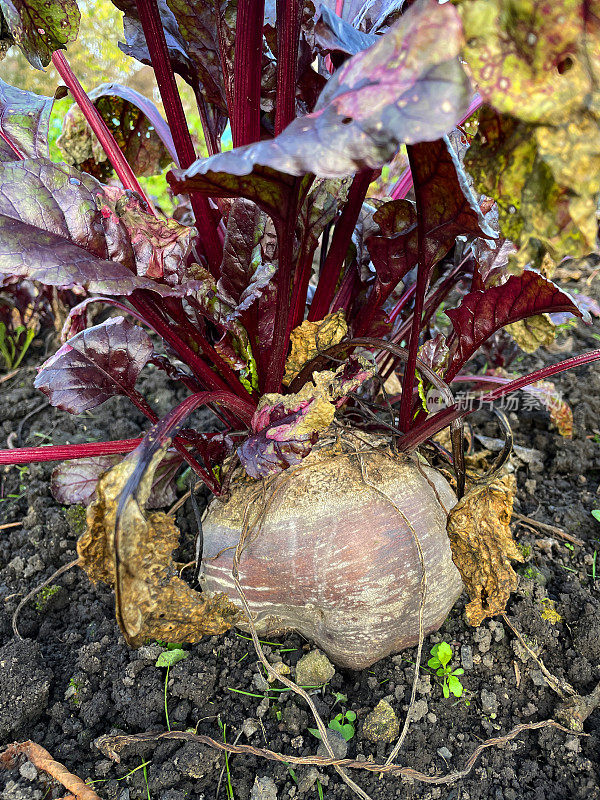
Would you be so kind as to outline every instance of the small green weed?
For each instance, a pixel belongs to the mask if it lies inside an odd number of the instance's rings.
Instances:
[[[147,800],[151,800],[151,796],[149,787],[147,771],[147,764],[151,762],[142,762],[141,767],[143,771],[143,775],[146,789]]]
[[[79,696],[78,697],[79,690],[82,686],[82,683],[72,676],[69,681],[69,685],[65,694],[65,699],[71,698],[75,706],[79,706],[81,704],[81,700]]]
[[[27,493],[27,483],[25,482],[29,473],[29,465],[16,466],[19,474],[19,484],[18,493],[9,493],[4,497],[0,498],[0,502],[6,502],[10,500],[17,500],[22,498]]]
[[[167,692],[169,673],[171,666],[188,657],[189,653],[183,649],[180,644],[166,644],[167,649],[160,654],[155,665],[157,667],[166,667],[166,672],[164,686],[164,706],[166,722],[169,732],[171,729],[168,713]]]
[[[353,724],[356,719],[356,713],[350,710],[337,714],[328,724],[328,728],[338,732],[347,742],[355,736],[355,728]],[[308,731],[314,736],[319,739],[323,738],[317,728],[309,728]]]
[[[447,642],[442,642],[433,646],[430,652],[432,657],[427,662],[429,667],[436,670],[437,676],[441,678],[441,683],[444,697],[448,699],[451,693],[458,698],[462,696],[464,688],[458,676],[463,675],[464,671],[461,667],[454,670],[449,666],[453,656],[453,651],[451,646]]]
[[[4,323],[0,322],[0,356],[2,357],[6,371],[14,370],[19,366],[25,355],[34,337],[36,332],[34,328],[27,328],[21,324],[13,330],[9,331]]]
[[[34,602],[35,609],[39,612],[43,612],[46,608],[51,598],[59,592],[61,587],[57,585],[52,585],[43,588],[38,593]]]
[[[339,703],[342,703],[347,702],[348,698],[347,695],[346,695],[341,692],[335,692],[334,691],[333,696],[335,699],[332,709]]]
[[[524,543],[519,543],[518,546],[521,553],[523,557],[524,561],[528,561],[531,556],[531,545]]]
[[[130,770],[130,771],[123,776],[113,779],[118,782],[129,778],[135,773],[141,769],[144,769],[145,782],[149,795],[149,790],[147,778],[147,774],[145,768],[152,762],[150,761],[143,761],[140,765]],[[111,779],[107,778],[101,779],[86,779],[85,783],[91,786],[95,784],[104,783],[108,782]]]
[[[599,522],[600,522],[600,509],[595,509],[591,511],[592,516]]]
[[[234,800],[234,796],[231,778],[231,775],[229,763],[229,753],[225,750],[225,766],[227,782],[226,784],[227,792],[227,800]],[[219,727],[222,733],[224,743],[227,744],[226,731],[226,723],[223,723],[219,714],[217,718]]]
[[[74,535],[80,536],[86,531],[86,508],[82,505],[74,505],[65,509],[65,517],[70,529]]]

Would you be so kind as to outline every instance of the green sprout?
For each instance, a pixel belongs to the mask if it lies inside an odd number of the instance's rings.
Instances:
[[[65,694],[65,699],[72,698],[73,702],[75,706],[79,706],[81,704],[81,700],[78,695],[79,691],[82,686],[82,682],[78,680],[74,677],[71,677],[69,681],[67,692]]]
[[[229,755],[226,749],[225,751],[225,765],[227,781],[226,786],[227,800],[234,800],[234,795],[231,778],[231,774],[229,762]],[[220,715],[218,715],[217,720],[220,729],[222,733],[224,743],[227,744],[226,731],[226,723],[222,722]]]
[[[343,703],[347,702],[348,698],[347,695],[346,695],[341,692],[335,692],[334,691],[333,696],[335,698],[335,702],[333,704],[332,709],[339,703]]]
[[[442,679],[441,683],[444,697],[448,699],[451,693],[458,698],[462,696],[464,688],[458,676],[463,675],[464,671],[462,668],[452,669],[449,665],[453,657],[453,651],[451,646],[444,641],[433,646],[430,652],[432,657],[427,662],[429,667],[436,670],[436,675]]]
[[[337,714],[328,724],[328,728],[338,732],[347,742],[355,736],[355,728],[353,724],[356,719],[356,713],[350,710]],[[314,736],[320,740],[322,737],[318,729],[310,728],[307,730]]]
[[[166,722],[168,730],[171,731],[171,728],[168,714],[167,691],[169,673],[171,666],[188,657],[189,653],[182,648],[180,644],[168,644],[167,649],[160,654],[155,665],[157,667],[166,667],[166,672],[164,686],[164,706]]]
[[[591,511],[592,516],[599,522],[600,522],[600,509],[595,509]]]
[[[20,365],[34,337],[36,332],[34,328],[27,329],[25,326],[21,325],[15,328],[14,331],[9,331],[4,323],[0,322],[0,355],[4,361],[5,369],[8,371],[15,369]]]

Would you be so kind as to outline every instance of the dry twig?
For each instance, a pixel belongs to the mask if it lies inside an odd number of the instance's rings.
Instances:
[[[17,622],[20,612],[26,603],[39,592],[51,583],[58,577],[80,563],[80,559],[78,558],[64,565],[54,572],[51,576],[28,593],[19,603],[16,608],[12,618],[12,627],[15,637],[21,640],[23,639],[17,627]]]
[[[582,733],[584,723],[594,710],[600,706],[600,683],[598,683],[594,690],[589,695],[583,696],[578,695],[568,699],[561,705],[557,711],[557,718],[562,722],[566,724],[569,729],[576,733]]]
[[[9,380],[13,377],[17,375],[20,369],[16,369],[0,377],[0,384],[1,384]]]
[[[529,646],[523,637],[512,624],[504,612],[501,616],[507,625],[513,632],[521,644],[538,665],[551,688],[564,700],[577,696],[577,694],[573,687],[566,681],[555,676],[546,668],[543,662],[539,657]]]
[[[17,522],[7,523],[0,525],[0,530],[4,530],[15,527],[21,526],[23,525],[22,521]]]
[[[584,546],[585,542],[577,537],[570,535],[558,527],[541,522],[529,517],[520,514],[513,511],[512,516],[513,520],[531,526],[540,530],[545,531],[576,545],[580,546]]]
[[[96,792],[79,778],[71,773],[60,763],[54,760],[48,751],[32,741],[9,744],[0,754],[0,766],[5,769],[11,769],[15,767],[20,756],[24,755],[38,770],[46,773],[68,790],[69,794],[63,800],[74,798],[74,800],[101,800]]]
[[[468,775],[482,752],[491,747],[503,745],[517,737],[521,733],[551,727],[568,734],[574,733],[554,720],[548,719],[539,722],[519,724],[505,735],[484,740],[473,752],[467,760],[463,769],[440,776],[427,775],[412,768],[394,763],[388,764],[311,756],[302,757],[278,753],[266,748],[257,748],[250,745],[235,745],[218,741],[205,735],[182,731],[150,732],[127,735],[106,735],[96,739],[95,744],[105,756],[118,763],[120,762],[120,751],[128,745],[143,742],[156,742],[166,739],[172,740],[191,741],[235,754],[250,754],[271,760],[296,766],[309,765],[320,767],[340,767],[348,769],[359,769],[374,773],[395,775],[433,785],[447,785],[462,779]]]

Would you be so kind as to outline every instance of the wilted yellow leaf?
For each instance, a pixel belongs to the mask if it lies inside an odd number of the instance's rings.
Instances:
[[[123,497],[123,505],[117,520],[117,512],[124,487],[136,468],[138,459],[130,457],[104,474],[98,483],[96,497],[87,510],[87,530],[79,539],[77,547],[81,562],[92,582],[103,581],[115,586],[117,621],[129,646],[136,647],[148,640],[158,639],[170,642],[196,642],[204,635],[214,635],[225,632],[232,626],[239,612],[222,593],[208,598],[190,588],[178,575],[171,554],[178,544],[179,532],[171,517],[161,512],[145,515],[144,511],[156,468],[164,456],[163,448],[153,458],[134,492]]]
[[[596,212],[600,191],[600,95],[598,91],[600,29],[596,0],[555,0],[551,4],[524,0],[455,0],[462,18],[465,41],[463,55],[485,104],[480,114],[478,131],[464,161],[475,182],[476,189],[497,201],[501,232],[519,247],[513,266],[540,265],[546,252],[559,262],[563,256],[583,257],[596,249],[597,225]]]
[[[506,325],[505,329],[511,336],[522,350],[527,353],[532,353],[542,346],[548,346],[554,341],[556,333],[556,327],[547,314],[541,314]]]
[[[402,394],[402,384],[395,371],[393,371],[384,383],[383,388],[387,395],[394,397]]]
[[[291,352],[286,361],[283,383],[289,385],[307,362],[311,360],[321,351],[342,341],[348,330],[344,311],[340,310],[315,323],[306,320],[291,332]]]
[[[495,479],[485,485],[476,485],[451,509],[447,523],[447,530],[450,541],[453,559],[460,573],[471,600],[466,607],[467,622],[474,626],[480,625],[483,620],[504,610],[510,594],[517,587],[517,576],[510,564],[511,560],[523,562],[523,557],[512,537],[509,525],[511,519],[515,486],[514,475],[506,475]]]
[[[566,438],[571,438],[573,434],[573,415],[572,410],[568,404],[557,390],[555,384],[550,381],[538,381],[526,388],[526,392],[530,394],[540,402],[542,406],[548,410],[552,422],[557,427],[559,434]]]

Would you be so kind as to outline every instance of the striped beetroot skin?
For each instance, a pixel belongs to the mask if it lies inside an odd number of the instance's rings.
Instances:
[[[369,449],[359,455],[349,451],[348,442],[315,450],[300,465],[279,475],[267,488],[268,507],[261,524],[253,527],[238,564],[240,579],[261,636],[293,628],[318,645],[338,665],[359,670],[418,641],[422,570],[416,539],[421,543],[426,573],[427,589],[423,620],[425,634],[438,629],[462,590],[461,579],[452,561],[445,528],[447,511],[457,500],[442,474],[428,467],[417,467],[413,458],[392,455],[388,448]],[[203,586],[206,591],[224,591],[239,605],[239,599],[231,575],[234,549],[239,540],[246,508],[252,522],[266,505],[260,482],[245,480],[235,483],[228,502],[213,501],[204,524],[204,565]]]

